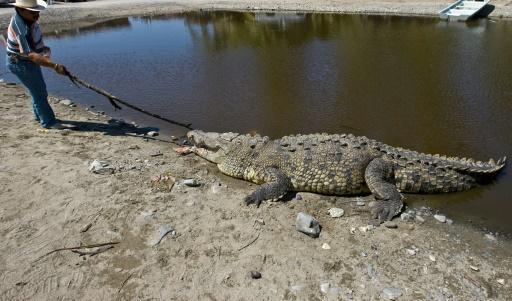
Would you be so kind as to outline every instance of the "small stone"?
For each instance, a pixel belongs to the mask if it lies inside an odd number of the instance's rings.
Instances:
[[[416,251],[412,249],[406,249],[406,251],[408,254],[412,256],[416,255]]]
[[[255,223],[257,223],[261,225],[265,225],[265,223],[263,219],[255,219]]]
[[[418,215],[417,214],[415,218],[416,220],[416,221],[420,223],[424,223],[425,221],[425,220],[422,216]]]
[[[182,181],[182,185],[183,184],[190,187],[199,187],[201,184],[195,179],[186,179]]]
[[[351,227],[349,231],[351,235],[352,234],[355,234],[356,230],[356,228],[355,227]]]
[[[326,250],[330,250],[331,248],[329,244],[325,243],[323,243],[321,247],[322,247],[322,249]]]
[[[89,223],[87,224],[83,227],[82,228],[80,231],[82,233],[86,232],[93,226],[91,225],[93,224]]]
[[[469,266],[470,268],[471,269],[475,271],[479,271],[479,268],[475,266],[471,265]]]
[[[366,201],[358,200],[356,202],[356,206],[365,206],[366,203],[364,202]]]
[[[492,241],[496,241],[497,239],[494,235],[490,234],[485,234],[484,237],[489,240]]]
[[[398,226],[395,222],[391,221],[386,221],[384,224],[384,225],[386,228],[390,228],[393,229],[398,228]]]
[[[453,224],[453,220],[451,219],[446,219],[446,223],[449,225],[452,225]]]
[[[60,104],[67,105],[67,106],[71,106],[73,103],[71,100],[67,99],[62,99],[61,101],[60,99]]]
[[[402,290],[398,288],[384,288],[382,292],[383,297],[388,299],[389,300],[395,300],[402,295]]]
[[[302,195],[300,194],[296,194],[295,199],[300,201],[301,200],[303,199]]]
[[[110,174],[114,172],[114,168],[110,166],[108,162],[101,161],[97,160],[95,160],[91,162],[89,166],[89,171],[99,174]]]
[[[321,230],[319,222],[313,217],[312,216],[302,212],[299,212],[296,219],[296,227],[297,231],[304,233],[310,236],[315,238],[319,237],[320,232]]]
[[[367,257],[369,255],[365,252],[361,252],[361,256],[363,257]]]
[[[368,226],[363,226],[359,227],[359,231],[364,233],[372,230],[375,228],[373,225],[366,225]]]
[[[429,255],[429,259],[433,262],[436,262],[436,257],[432,255]]]
[[[260,272],[256,271],[250,271],[250,277],[253,279],[260,279],[262,276]]]
[[[328,211],[331,217],[336,218],[338,218],[344,215],[344,210],[340,208],[330,208]]]
[[[435,216],[434,214],[434,218],[438,221],[442,223],[445,223],[447,219],[446,220],[446,216],[442,215],[440,215],[436,214]]]
[[[400,219],[403,221],[411,221],[415,218],[412,215],[406,212],[405,212],[400,215]]]
[[[497,279],[497,282],[502,285],[505,285],[505,279],[499,278],[501,279]]]
[[[329,292],[330,284],[328,282],[324,282],[320,284],[320,291],[325,294]]]
[[[155,137],[159,135],[159,133],[155,131],[149,131],[146,135],[150,137]]]

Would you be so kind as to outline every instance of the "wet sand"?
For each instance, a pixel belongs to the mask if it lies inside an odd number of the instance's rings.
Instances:
[[[59,103],[60,99],[52,98],[52,105],[60,119],[68,120],[80,128],[76,131],[44,131],[32,120],[30,99],[21,86],[0,83],[0,234],[3,239],[0,248],[0,300],[53,300],[60,299],[105,300],[120,299],[199,300],[388,300],[393,296],[398,300],[507,300],[512,294],[512,242],[500,236],[494,236],[463,225],[456,220],[451,224],[438,222],[427,209],[394,220],[398,228],[368,228],[369,215],[364,210],[367,206],[356,206],[356,201],[370,199],[332,197],[305,193],[287,202],[265,203],[259,208],[243,206],[242,201],[255,185],[221,175],[214,165],[192,155],[181,156],[172,150],[178,145],[169,137],[149,137],[145,134],[152,129],[121,123],[88,109]],[[98,6],[125,3],[129,9],[115,11],[104,9],[100,17],[167,12],[129,1],[97,1],[88,3],[64,4],[61,12],[49,10],[47,16],[62,14],[64,20],[86,22],[95,19]],[[315,239],[295,231],[295,218],[300,211],[316,216],[322,226],[321,236]],[[204,8],[242,8],[249,2],[218,2],[214,5],[201,2],[193,5],[169,4],[169,11]],[[82,252],[103,252],[92,256],[59,249],[107,242],[115,243],[112,248],[77,249]],[[258,8],[301,8],[295,2],[258,2]],[[108,162],[112,169],[104,174],[93,173],[88,169],[93,160]],[[166,225],[175,229],[154,246],[158,231]],[[338,218],[329,217],[327,210],[333,207],[344,208],[345,216]],[[177,182],[169,192],[161,175],[173,176]],[[182,183],[182,179],[194,179],[200,183],[200,187],[189,187]],[[250,271],[260,271],[261,279],[250,278]],[[324,10],[319,6],[307,6],[303,8]],[[429,2],[432,8],[445,3]],[[390,1],[393,5],[404,7],[399,1]]]

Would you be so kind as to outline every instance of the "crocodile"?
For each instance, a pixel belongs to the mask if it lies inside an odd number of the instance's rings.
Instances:
[[[207,160],[215,163],[220,171],[229,176],[260,184],[257,189],[248,195],[244,200],[247,205],[254,204],[259,206],[262,201],[279,199],[289,192],[297,192],[302,191],[330,195],[357,195],[370,192],[375,198],[378,204],[372,208],[372,216],[380,223],[390,220],[402,210],[404,196],[401,193],[418,193],[422,194],[456,192],[466,190],[489,181],[506,165],[506,158],[484,162],[471,159],[427,154],[392,146],[361,136],[355,136],[351,134],[326,134],[292,135],[273,140],[265,136],[246,134],[206,132],[199,130],[194,130],[187,133],[188,141],[192,144],[190,151]]]

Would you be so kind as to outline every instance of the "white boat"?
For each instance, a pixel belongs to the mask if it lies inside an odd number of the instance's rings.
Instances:
[[[450,5],[439,12],[441,19],[454,20],[461,21],[465,21],[472,17],[486,5],[489,3],[489,0],[476,1],[466,0],[458,0]]]

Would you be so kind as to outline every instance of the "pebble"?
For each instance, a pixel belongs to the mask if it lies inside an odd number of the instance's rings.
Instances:
[[[492,241],[496,241],[497,239],[494,235],[490,234],[485,234],[484,237],[489,240]]]
[[[73,104],[73,102],[71,100],[67,99],[62,99],[61,101],[60,99],[60,104],[66,105],[69,106]]]
[[[416,251],[412,249],[406,249],[406,251],[408,254],[412,256],[416,255]]]
[[[340,208],[330,208],[328,211],[331,217],[336,218],[342,217],[344,214],[344,210]]]
[[[322,249],[326,250],[330,250],[331,248],[329,244],[325,243],[323,243],[321,247],[322,247]]]
[[[89,171],[99,174],[110,174],[114,172],[114,171],[113,167],[110,166],[108,162],[101,161],[97,160],[95,160],[91,162],[89,166]]]
[[[364,233],[372,230],[375,228],[373,225],[366,225],[368,226],[363,226],[359,227],[359,231]]]
[[[365,202],[361,200],[357,200],[359,201],[356,201],[356,206],[365,206]]]
[[[400,215],[400,219],[403,221],[411,221],[415,218],[412,215],[406,212],[405,212]]]
[[[384,224],[384,225],[386,228],[390,228],[393,229],[398,228],[398,226],[395,222],[391,221],[386,221]]]
[[[500,279],[502,278],[498,279],[497,278],[497,282],[502,285],[505,285],[505,279]]]
[[[322,293],[327,294],[329,292],[330,284],[331,283],[325,282],[324,282],[320,284],[320,290]]]
[[[155,131],[148,131],[146,135],[150,137],[155,137],[159,135],[159,133]]]
[[[433,262],[436,262],[436,257],[432,255],[429,255],[429,259]]]
[[[201,184],[195,179],[186,179],[182,181],[182,185],[183,184],[190,187],[199,187]]]
[[[295,199],[300,201],[301,200],[303,199],[302,195],[298,194],[296,194]]]
[[[479,271],[479,268],[475,266],[470,265],[469,267],[473,270],[475,271]]]
[[[253,279],[260,279],[262,276],[260,272],[256,271],[250,271],[250,277]]]
[[[438,221],[442,223],[445,223],[447,220],[446,216],[442,215],[440,215],[436,214],[435,216],[434,214],[434,218]]]
[[[453,220],[451,219],[446,219],[446,223],[449,225],[452,225],[453,224]]]
[[[383,296],[389,300],[395,300],[402,295],[402,290],[398,288],[384,288],[382,292]]]
[[[296,230],[303,233],[315,238],[319,237],[320,231],[321,231],[319,222],[313,217],[303,212],[299,212],[296,219]]]
[[[349,231],[351,235],[352,234],[355,234],[356,230],[356,228],[355,227],[351,227]]]

